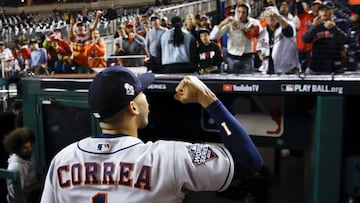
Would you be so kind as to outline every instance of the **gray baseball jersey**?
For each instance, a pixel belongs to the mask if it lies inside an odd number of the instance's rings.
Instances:
[[[221,191],[226,189],[230,184],[234,174],[234,164],[230,153],[225,147],[203,144],[197,144],[175,141],[161,141],[144,143],[138,138],[122,135],[110,138],[106,134],[102,137],[94,137],[86,138],[65,148],[54,157],[48,170],[41,203],[79,202],[84,203],[109,203],[125,201],[127,202],[168,203],[182,202],[187,191]]]

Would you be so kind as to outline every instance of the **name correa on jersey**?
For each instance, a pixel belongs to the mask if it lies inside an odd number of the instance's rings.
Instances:
[[[131,187],[143,190],[151,191],[152,189],[151,177],[152,167],[143,164],[137,174],[134,174],[134,163],[122,162],[117,165],[113,162],[104,162],[102,165],[98,163],[94,162],[86,162],[82,164],[76,163],[67,165],[63,165],[57,168],[57,173],[58,183],[59,187],[65,189],[70,187],[92,185],[99,185],[122,186]],[[132,177],[137,177],[134,183]],[[115,168],[119,166],[119,169]]]
[[[189,153],[193,163],[196,165],[203,165],[208,161],[213,160],[211,159],[216,159],[217,157],[216,153],[207,145],[197,144],[192,144],[194,145],[187,146],[188,152]]]

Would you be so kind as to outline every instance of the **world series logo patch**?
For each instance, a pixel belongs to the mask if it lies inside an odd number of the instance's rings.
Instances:
[[[188,152],[191,158],[193,163],[196,165],[203,165],[207,162],[211,160],[216,159],[217,157],[216,153],[207,145],[197,144],[192,144],[194,145],[187,146]]]

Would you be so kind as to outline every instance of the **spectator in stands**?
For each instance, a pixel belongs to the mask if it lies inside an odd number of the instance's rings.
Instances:
[[[162,27],[170,29],[172,27],[169,25],[168,18],[165,16],[164,15],[161,19],[160,23]]]
[[[210,19],[208,15],[202,14],[203,15],[199,15],[198,20],[195,21],[197,22],[196,25],[195,29],[192,33],[194,37],[195,37],[197,46],[201,43],[201,41],[199,33],[200,30],[205,29],[212,30],[211,20]]]
[[[55,35],[58,39],[62,39],[62,28],[60,27],[55,27],[52,34]]]
[[[148,69],[157,71],[156,70],[161,63],[160,42],[161,37],[163,33],[168,29],[163,27],[162,27],[159,20],[160,20],[158,15],[152,15],[150,18],[151,23],[152,27],[146,36],[145,41],[145,48],[147,53],[149,57],[149,60]]]
[[[126,30],[124,25],[119,25],[117,29],[117,31],[114,36],[114,52],[110,55],[113,56],[123,56],[124,54],[124,50],[122,46],[123,42],[123,40],[127,38]],[[110,58],[109,62],[111,63],[109,64],[123,65],[122,60],[123,59],[119,57],[117,58]]]
[[[292,22],[294,21],[294,17],[289,11],[289,7],[288,2],[285,1],[281,2],[279,9],[280,16],[281,14],[287,21]]]
[[[312,43],[312,47],[311,62],[310,67],[306,69],[306,73],[312,74],[325,73],[341,73],[345,70],[342,66],[342,52],[344,49],[344,43],[347,41],[349,33],[349,22],[345,19],[340,19],[335,17],[334,14],[335,5],[330,1],[324,1],[319,8],[319,15],[315,17],[311,26],[307,30],[302,37],[303,41],[306,43]]]
[[[4,61],[4,62],[9,60],[13,58],[13,56],[11,50],[8,48],[6,46],[4,41],[0,41],[0,63]]]
[[[56,47],[56,51],[57,53],[60,52],[67,56],[71,56],[72,54],[72,52],[71,47],[67,41],[61,38],[61,34],[54,32],[54,34],[50,35],[49,39],[51,43],[52,46]]]
[[[318,15],[319,7],[321,6],[322,2],[321,0],[314,0],[311,4],[311,10],[308,12],[312,15],[314,16],[312,17],[316,17]]]
[[[279,2],[276,0],[266,0],[265,4],[266,2],[266,7],[270,6],[274,6],[278,8],[280,7],[281,2]]]
[[[196,40],[198,37],[197,28],[198,30],[194,15],[192,14],[187,14],[184,21],[183,29],[184,29],[189,32],[193,35]]]
[[[48,68],[50,73],[54,71],[55,62],[59,60],[58,58],[58,54],[61,53],[61,55],[71,57],[72,53],[71,47],[67,41],[63,39],[61,39],[61,35],[62,34],[57,31],[53,31],[55,32],[52,34],[43,41],[43,48],[47,49],[48,61]]]
[[[13,51],[13,55],[17,62],[20,71],[28,72],[30,71],[31,59],[31,51],[25,43],[24,41],[16,40],[15,41],[15,46]]]
[[[222,61],[223,63],[223,58],[222,53],[218,44],[214,42],[210,41],[210,30],[206,28],[202,28],[204,29],[199,30],[199,33],[201,42],[198,47],[197,49],[197,53],[199,57],[199,72],[200,74],[211,73],[219,73],[220,71]]]
[[[22,128],[17,128],[5,136],[3,142],[5,148],[10,154],[8,161],[8,170],[16,170],[20,172],[21,191],[24,202],[29,203],[35,203],[39,202],[42,184],[37,174],[36,167],[35,158],[32,152],[32,147],[35,140],[35,136],[32,130],[23,126]],[[7,180],[8,197],[8,202],[14,202],[14,191],[13,184],[12,180]]]
[[[18,36],[18,40],[22,43],[28,45],[29,43],[28,39],[26,39],[25,32],[24,31],[20,31]]]
[[[66,54],[60,51],[58,52],[57,53],[57,59],[54,64],[54,73],[59,74],[57,73],[61,74],[76,73],[70,56],[67,56]]]
[[[266,28],[259,33],[257,47],[257,52],[259,57],[262,62],[262,65],[259,69],[259,71],[270,74],[293,73],[298,72],[299,68],[298,54],[296,46],[296,42],[295,33],[296,35],[295,27],[290,24],[279,12],[275,6],[269,6],[264,10],[263,15],[266,20]]]
[[[201,15],[200,18],[199,26],[198,30],[202,29],[206,29],[210,30],[212,29],[211,20],[209,16],[205,15]]]
[[[117,43],[122,44],[122,40],[126,37],[127,34],[126,33],[125,26],[123,25],[119,25],[117,29],[117,31],[114,35],[114,46]]]
[[[224,19],[220,24],[214,27],[210,35],[210,39],[213,40],[217,39],[221,37],[226,33],[228,34],[227,43],[227,53],[225,57],[225,60],[228,66],[227,72],[232,73],[253,73],[254,59],[253,38],[257,36],[259,32],[260,28],[259,21],[255,19],[250,17],[251,9],[250,5],[246,3],[240,3],[237,5],[235,17],[229,16]]]
[[[124,51],[124,55],[136,55],[140,58],[133,58],[123,59],[123,64],[126,66],[131,67],[135,67],[144,66],[144,57],[139,56],[139,55],[144,55],[145,51],[145,39],[141,36],[135,33],[135,24],[131,22],[130,22],[126,24],[127,39],[126,37],[123,41],[123,42],[122,46]]]
[[[302,39],[303,34],[305,33],[308,28],[312,23],[314,18],[318,14],[318,10],[319,6],[323,3],[319,0],[316,0],[312,2],[311,10],[307,10],[307,3],[301,0],[297,0],[296,2],[297,12],[295,18],[299,19],[298,20],[297,32],[296,39],[297,47],[299,56],[299,60],[301,64],[301,72],[305,72],[306,68],[310,65],[310,55],[312,48],[312,44],[310,43],[305,43]]]
[[[195,27],[195,31],[196,29],[197,31],[200,25],[200,16],[202,16],[199,11],[194,17],[193,22],[196,28]]]
[[[71,42],[73,54],[73,61],[78,73],[86,73],[93,72],[89,69],[88,64],[88,59],[86,55],[85,54],[85,43],[91,39],[92,32],[95,30],[102,14],[102,11],[97,11],[96,14],[95,18],[92,24],[88,29],[89,30],[85,30],[85,26],[83,21],[80,19],[76,20],[73,16],[70,21],[70,25],[69,38]]]
[[[173,27],[163,33],[160,40],[161,56],[163,68],[159,72],[166,73],[189,72],[197,71],[196,58],[196,42],[194,37],[191,33],[187,31],[182,29],[182,20],[180,16],[176,16],[172,18],[171,23]]]
[[[5,41],[0,41],[0,67],[1,67],[6,71],[10,71],[12,68],[12,61],[14,57],[13,56],[12,51],[8,48],[6,46],[4,42]]]
[[[90,69],[91,68],[103,68],[107,67],[105,56],[106,50],[105,45],[102,41],[100,37],[100,34],[98,30],[94,30],[92,33],[92,39],[86,43],[85,50],[85,55],[87,56]]]
[[[125,28],[125,26],[123,25],[119,25],[117,29],[117,31],[114,36],[114,50],[115,50],[114,54],[116,55],[122,50],[123,53],[122,44],[124,39],[127,38],[127,34]]]
[[[47,61],[47,53],[46,49],[42,48],[39,48],[39,44],[37,40],[36,39],[32,39],[30,40],[31,56],[31,71],[36,75],[48,74]]]
[[[148,25],[148,26],[150,25],[150,21],[148,16],[145,14],[143,15],[141,15],[140,24],[140,25],[141,26],[137,27],[136,32],[138,33],[143,29],[143,25]]]
[[[135,14],[134,17],[134,23],[133,21],[134,25],[134,30],[135,28],[134,33],[136,33],[139,29],[140,31],[141,25],[141,16],[139,14]]]
[[[148,23],[147,21],[143,23],[141,23],[141,28],[138,32],[137,30],[137,34],[143,37],[144,38],[145,38],[147,34],[150,29],[151,25],[150,27],[150,23]]]

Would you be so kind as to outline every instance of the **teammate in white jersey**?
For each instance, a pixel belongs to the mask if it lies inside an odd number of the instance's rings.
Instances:
[[[222,191],[228,188],[230,184],[235,183],[241,178],[252,175],[262,167],[262,159],[257,149],[244,129],[209,88],[195,76],[187,76],[178,84],[174,98],[183,103],[198,103],[205,109],[218,125],[224,145],[196,144],[178,141],[158,141],[145,143],[138,138],[138,129],[143,128],[148,124],[149,105],[143,92],[153,81],[155,76],[151,73],[147,73],[137,76],[128,69],[121,67],[110,67],[97,74],[90,87],[88,96],[90,109],[94,117],[98,119],[102,134],[97,137],[91,137],[83,139],[66,147],[55,156],[49,167],[41,200],[42,203],[92,202],[96,203],[105,202],[110,203],[119,202],[174,203],[181,202],[188,191]]]

